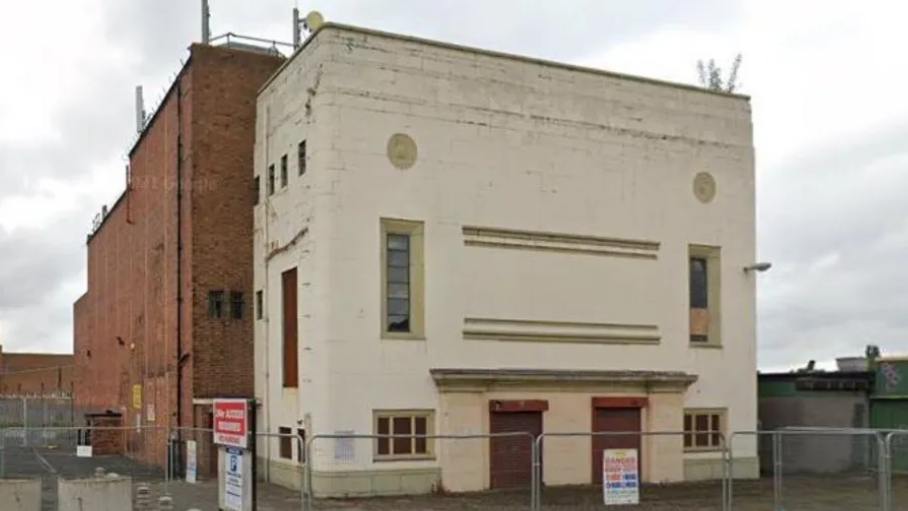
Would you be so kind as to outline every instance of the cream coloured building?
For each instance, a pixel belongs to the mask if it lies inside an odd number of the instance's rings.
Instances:
[[[404,434],[471,435],[608,431],[676,432],[670,435],[549,437],[542,451],[545,484],[588,484],[601,479],[601,452],[608,447],[638,448],[642,480],[656,482],[717,478],[721,473],[721,437],[703,431],[750,431],[756,428],[755,275],[746,269],[755,259],[754,159],[750,105],[747,97],[328,23],[314,33],[259,93],[255,162],[256,383],[260,430],[303,434]],[[315,439],[309,459],[318,495],[478,490],[528,484],[530,475],[529,435],[470,439]],[[298,486],[302,454],[292,441],[260,441],[261,466],[272,481]],[[756,443],[752,437],[734,441],[736,476],[757,475]]]

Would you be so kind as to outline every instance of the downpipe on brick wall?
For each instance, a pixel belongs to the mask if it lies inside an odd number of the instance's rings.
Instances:
[[[182,106],[183,102],[182,87],[182,76],[178,76],[176,85],[177,105],[177,130],[176,193],[176,228],[177,232],[176,255],[176,281],[177,285],[176,296],[176,379],[176,427],[178,432],[182,426],[182,366],[183,362],[182,337],[182,309],[183,305],[182,264],[183,241],[182,234],[182,206],[183,184],[182,180],[183,174],[182,170],[183,160],[183,117]],[[169,471],[173,467],[168,467]]]

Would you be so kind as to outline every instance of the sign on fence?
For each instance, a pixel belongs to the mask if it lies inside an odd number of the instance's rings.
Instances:
[[[228,448],[225,453],[225,471],[226,475],[224,487],[224,499],[225,508],[232,511],[242,511],[245,509],[243,492],[244,488],[243,473],[243,453]]]
[[[248,401],[241,399],[220,399],[213,402],[213,427],[214,443],[221,445],[235,447],[243,449],[247,448],[248,424]]]
[[[603,451],[603,496],[605,505],[618,505],[639,504],[639,492],[638,453],[636,449],[612,449]]]
[[[186,440],[186,471],[185,480],[189,483],[196,483],[197,479],[197,443],[193,440]]]

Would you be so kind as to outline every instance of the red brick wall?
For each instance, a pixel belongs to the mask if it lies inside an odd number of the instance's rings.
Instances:
[[[73,387],[73,369],[74,359],[73,355],[61,354],[17,353],[4,352],[0,345],[0,394],[7,395],[58,395],[71,392]]]
[[[177,285],[183,290],[182,351],[187,354],[183,364],[181,425],[193,426],[192,398],[219,395],[253,395],[252,284],[252,179],[256,91],[282,62],[280,58],[238,50],[193,44],[189,61],[179,76],[182,104],[174,85],[130,156],[131,186],[88,242],[88,292],[74,304],[75,392],[77,406],[123,411],[125,424],[134,425],[137,412],[147,421],[147,404],[154,404],[155,426],[176,425]],[[207,319],[207,292],[214,287],[244,292],[248,306],[244,321]],[[181,283],[177,279],[177,140],[180,124],[182,118],[182,229]],[[132,385],[142,384],[143,410],[132,409]]]
[[[197,59],[210,71],[193,76],[194,148],[193,165],[196,181],[204,186],[193,194],[191,208],[192,221],[193,323],[193,385],[197,397],[254,397],[253,284],[253,179],[257,92],[283,60],[267,59],[252,53],[215,51],[209,47],[195,47]],[[228,318],[213,321],[207,317],[207,296],[210,289],[223,289],[226,293]],[[243,320],[234,320],[229,313],[229,294],[231,290],[242,291],[245,303]]]

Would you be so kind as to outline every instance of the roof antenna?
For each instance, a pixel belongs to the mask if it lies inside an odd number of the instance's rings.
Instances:
[[[310,35],[324,24],[324,17],[317,11],[312,11],[307,14],[305,18],[301,19],[300,17],[298,8],[293,8],[293,40],[294,50],[298,49],[301,43],[302,37],[302,33],[301,28],[304,28]]]
[[[147,116],[144,104],[143,92],[143,88],[141,85],[137,85],[135,91],[135,105],[136,127],[137,133],[141,134],[144,130]]]
[[[294,6],[293,11],[293,47],[295,51],[298,47],[299,48],[301,40],[301,25],[300,12],[298,8]]]
[[[209,4],[208,0],[201,0],[201,10],[202,32],[202,44],[209,44],[210,40],[210,13]]]

